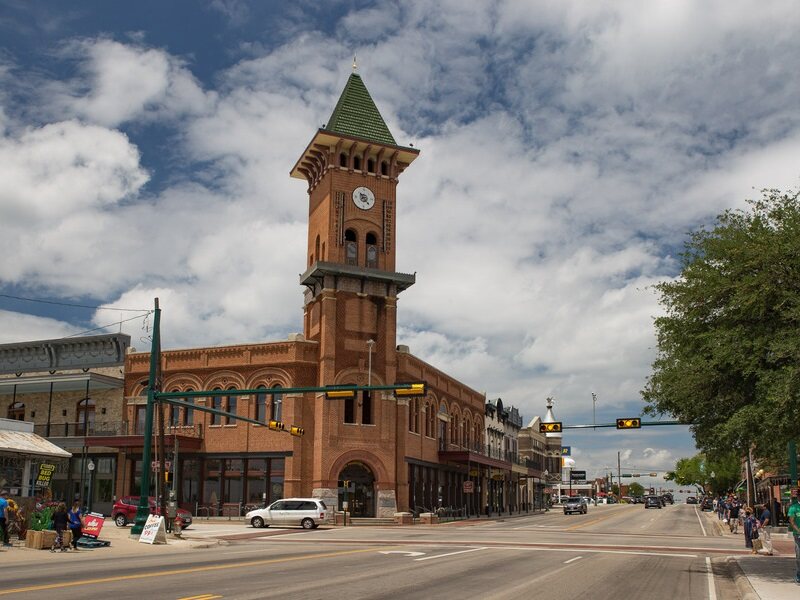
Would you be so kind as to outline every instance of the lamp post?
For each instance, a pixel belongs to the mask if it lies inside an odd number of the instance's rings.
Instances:
[[[89,484],[87,504],[88,506],[88,512],[92,511],[93,492],[93,488],[95,464],[93,460],[89,459],[87,466],[89,473]]]
[[[593,407],[593,429],[596,429],[596,402],[597,398],[595,393],[592,392],[591,395],[592,395]]]

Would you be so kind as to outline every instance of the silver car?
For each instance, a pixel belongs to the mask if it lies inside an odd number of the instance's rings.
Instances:
[[[330,514],[323,500],[315,498],[287,498],[275,502],[266,508],[253,510],[246,514],[246,519],[253,527],[260,528],[272,525],[281,526],[300,526],[305,529],[313,529],[330,520]]]
[[[584,497],[577,496],[568,498],[568,499],[564,505],[564,515],[569,514],[575,512],[585,514],[588,512],[588,505],[586,500]]]

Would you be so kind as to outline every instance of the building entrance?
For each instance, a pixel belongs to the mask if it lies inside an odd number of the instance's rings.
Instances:
[[[371,470],[364,463],[350,463],[340,472],[338,484],[338,507],[343,508],[343,502],[348,501],[348,511],[351,517],[376,517],[375,507],[374,476]],[[346,488],[344,482],[348,482]]]

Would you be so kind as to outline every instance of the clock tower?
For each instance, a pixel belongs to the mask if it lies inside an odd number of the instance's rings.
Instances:
[[[398,294],[414,283],[415,275],[395,272],[396,242],[396,191],[399,174],[419,155],[417,149],[397,145],[360,76],[354,72],[350,76],[327,124],[318,130],[291,171],[291,177],[304,179],[308,182],[309,211],[307,266],[299,281],[306,287],[304,307],[304,332],[307,339],[319,342],[319,385],[366,382],[367,377],[374,384],[395,383],[396,303]],[[371,362],[370,373],[366,373],[367,362]]]

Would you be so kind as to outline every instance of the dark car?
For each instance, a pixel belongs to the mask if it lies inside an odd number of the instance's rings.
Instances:
[[[697,504],[698,502],[697,498],[693,496],[688,496],[686,499],[686,504]]]
[[[642,496],[635,496],[634,495],[632,504],[643,504],[644,502],[644,497]]]
[[[646,496],[644,499],[644,505],[645,509],[653,507],[660,509],[662,508],[662,503],[661,499],[657,496]]]
[[[713,510],[713,499],[708,497],[702,499],[701,506],[701,510],[709,510],[709,511]]]
[[[119,527],[123,527],[135,520],[140,496],[125,496],[116,501],[112,509],[112,517],[115,523]],[[188,511],[180,508],[176,511],[183,523],[182,527],[185,529],[192,523],[192,514]],[[149,508],[151,514],[160,514],[160,507],[156,506],[156,501],[154,497],[149,497]]]
[[[674,504],[674,500],[671,494],[663,494],[661,497],[662,502],[666,507],[666,504]]]
[[[574,512],[585,514],[588,512],[588,505],[585,498],[578,496],[570,497],[564,504],[564,514],[570,514]]]

